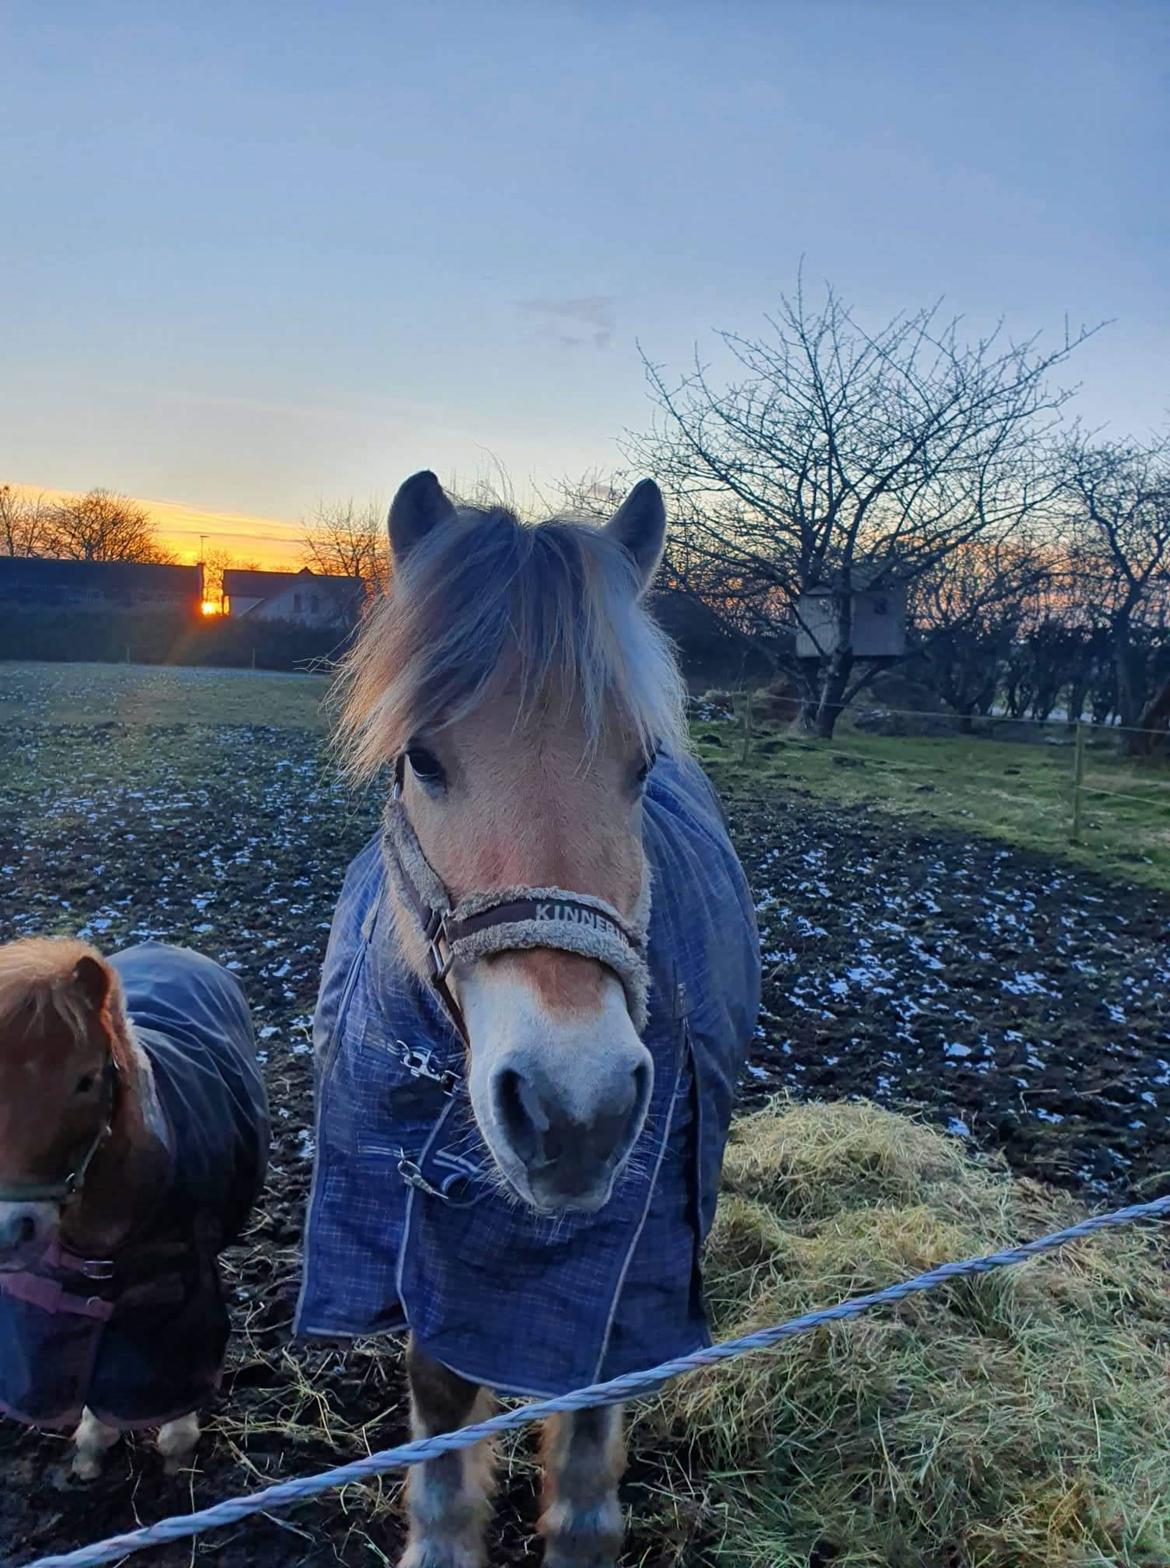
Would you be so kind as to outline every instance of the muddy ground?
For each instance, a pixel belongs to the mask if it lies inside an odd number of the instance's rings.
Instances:
[[[153,1453],[118,1453],[102,1481],[81,1491],[57,1485],[66,1443],[0,1422],[0,1563],[10,1565],[395,1442],[406,1432],[397,1354],[388,1344],[362,1344],[346,1352],[290,1345],[300,1229],[312,1161],[310,1017],[330,916],[345,865],[373,829],[377,804],[356,805],[338,786],[316,733],[259,726],[105,726],[9,725],[0,730],[0,941],[31,932],[79,931],[110,951],[148,936],[195,945],[239,972],[254,1008],[275,1114],[275,1135],[268,1191],[247,1242],[226,1260],[238,1324],[223,1399],[210,1420],[196,1475],[166,1482]],[[919,833],[869,810],[828,807],[792,794],[769,801],[730,799],[729,818],[758,899],[767,980],[759,1039],[742,1084],[745,1104],[780,1089],[818,1098],[860,1095],[923,1113],[979,1148],[1002,1150],[1017,1170],[1075,1187],[1098,1202],[1155,1193],[1170,1161],[1170,897],[1114,884],[985,841]],[[399,1539],[392,1485],[358,1490],[207,1538],[194,1551],[227,1567],[392,1562]],[[493,1560],[537,1561],[528,1539],[536,1509],[532,1467],[522,1454],[509,1463]],[[637,1530],[639,1489],[655,1484],[653,1458],[635,1462],[626,1491],[634,1512],[629,1562],[701,1562],[701,1527],[682,1557]],[[190,1545],[149,1555],[169,1568],[192,1561]]]

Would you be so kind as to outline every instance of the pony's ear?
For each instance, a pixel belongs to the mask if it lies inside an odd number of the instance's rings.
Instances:
[[[88,1010],[96,1014],[105,1006],[111,988],[111,974],[106,965],[96,957],[86,955],[77,960],[72,973],[72,982]]]
[[[633,560],[639,576],[639,593],[644,592],[652,580],[660,562],[665,544],[666,516],[663,498],[658,485],[651,479],[644,479],[634,486],[606,527],[606,533],[622,546]]]
[[[428,470],[417,473],[402,484],[395,496],[389,512],[388,526],[391,549],[396,562],[402,562],[414,547],[438,524],[451,520],[455,515],[455,509],[433,472]]]

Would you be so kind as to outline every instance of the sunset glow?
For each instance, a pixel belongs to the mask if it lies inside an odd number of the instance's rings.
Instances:
[[[157,530],[159,544],[183,564],[197,564],[204,554],[226,554],[266,570],[296,570],[303,564],[301,546],[303,527],[299,522],[200,507],[185,502],[134,496],[135,500],[149,512]],[[12,488],[32,499],[40,498],[49,503],[74,493],[55,486],[17,483]],[[220,613],[217,607],[203,613]],[[106,487],[118,489],[112,481]]]

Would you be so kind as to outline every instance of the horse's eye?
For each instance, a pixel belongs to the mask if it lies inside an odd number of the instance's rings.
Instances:
[[[441,764],[434,754],[422,746],[412,745],[407,749],[407,757],[414,775],[423,784],[438,788],[445,783],[445,774]]]
[[[95,1085],[97,1080],[97,1075],[92,1073],[88,1073],[79,1078],[75,1087],[76,1094],[85,1094],[91,1091]]]
[[[657,759],[657,749],[646,756],[637,771],[636,776],[637,783],[639,788],[644,786]]]

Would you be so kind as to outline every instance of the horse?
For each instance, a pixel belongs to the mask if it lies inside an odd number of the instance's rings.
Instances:
[[[382,829],[350,865],[333,918],[313,1027],[317,1078],[316,1151],[296,1333],[330,1338],[405,1331],[413,1432],[425,1436],[474,1422],[498,1394],[553,1395],[708,1344],[699,1253],[711,1222],[735,1084],[757,1018],[760,968],[753,904],[713,790],[687,752],[684,690],[673,654],[644,604],[665,543],[666,509],[653,481],[640,482],[604,527],[566,518],[526,526],[505,508],[456,506],[426,471],[403,484],[388,513],[392,587],[367,614],[341,671],[340,747],[353,779],[389,779]],[[603,1405],[546,1424],[541,1532],[551,1568],[603,1568],[616,1560],[624,1529],[617,1487],[625,1464],[621,1410]],[[491,1457],[480,1449],[438,1457],[410,1471],[403,1568],[471,1568],[483,1562]]]
[[[243,1230],[265,1176],[269,1117],[246,1000],[235,976],[196,952],[151,942],[105,958],[82,940],[28,937],[0,947],[0,1410],[31,1427],[74,1427],[73,1477],[91,1482],[125,1429],[158,1428],[157,1446],[169,1474],[189,1466],[200,1436],[199,1411],[219,1383],[229,1331],[217,1257]]]

